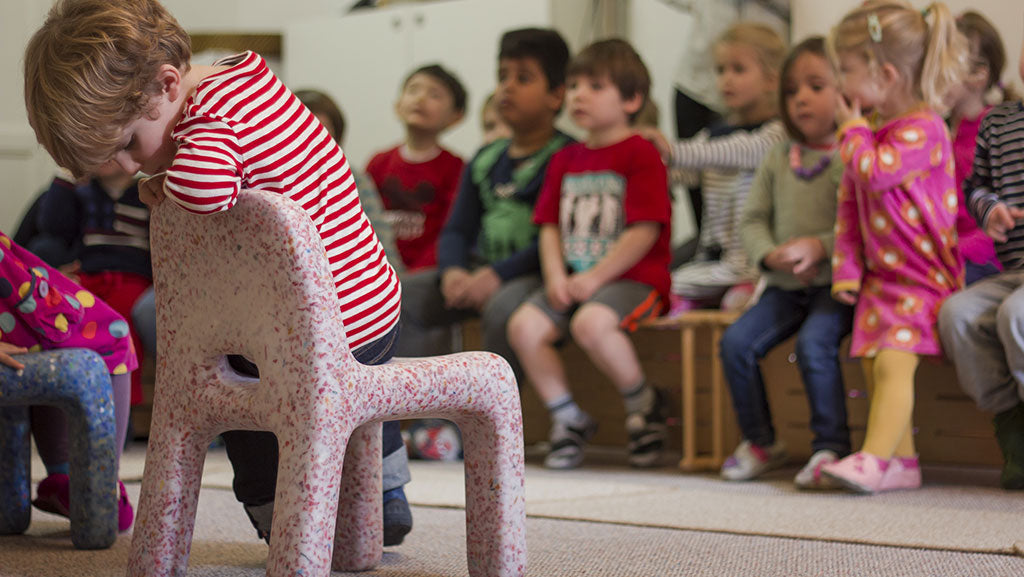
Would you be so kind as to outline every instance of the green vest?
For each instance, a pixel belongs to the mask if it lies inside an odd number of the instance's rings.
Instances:
[[[570,142],[569,136],[557,132],[542,149],[532,155],[514,169],[510,182],[495,186],[491,181],[491,172],[494,166],[507,151],[511,140],[505,139],[494,142],[479,153],[471,168],[471,178],[479,193],[483,209],[479,247],[482,257],[489,263],[499,262],[528,247],[536,240],[538,228],[533,223],[533,203],[539,193],[539,189],[529,204],[518,194],[527,189],[537,176],[545,170],[551,156]]]

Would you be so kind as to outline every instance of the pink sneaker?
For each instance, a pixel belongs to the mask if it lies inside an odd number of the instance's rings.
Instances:
[[[60,473],[49,475],[38,484],[37,491],[37,498],[31,503],[38,509],[68,518],[70,517],[69,498],[69,475]]]
[[[922,483],[922,476],[918,458],[916,455],[912,457],[895,457],[889,461],[889,466],[882,478],[878,491],[885,491],[907,489],[916,489],[921,487]]]
[[[881,488],[884,475],[889,466],[888,462],[874,455],[860,451],[850,455],[839,461],[822,466],[822,472],[827,476],[840,483],[847,488],[860,493],[872,494],[878,492]]]
[[[132,525],[134,517],[133,508],[128,498],[123,482],[119,481],[118,520],[118,532],[126,532]]]

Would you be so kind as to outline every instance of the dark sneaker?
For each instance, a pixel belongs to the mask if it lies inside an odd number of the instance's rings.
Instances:
[[[545,467],[553,469],[572,469],[581,465],[584,457],[584,448],[596,432],[598,424],[586,415],[583,424],[571,425],[556,420],[553,422],[549,438],[551,447],[544,463]]]
[[[408,501],[404,498],[393,498],[383,502],[383,546],[393,546],[401,544],[407,534],[411,532],[412,526],[412,516]]]
[[[666,421],[667,417],[667,401],[660,389],[654,388],[655,398],[652,408],[646,413],[637,412],[628,414],[626,418],[626,429],[629,436],[628,448],[630,464],[635,467],[648,467],[656,465],[660,459],[667,433]]]
[[[1024,402],[1007,411],[997,414],[993,420],[997,440],[1004,457],[1004,463],[999,484],[1006,490],[1024,490]]]

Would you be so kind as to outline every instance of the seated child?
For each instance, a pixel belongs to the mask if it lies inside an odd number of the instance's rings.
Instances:
[[[466,107],[466,93],[461,83],[452,73],[437,64],[420,67],[406,78],[395,110],[406,131],[405,141],[400,145],[377,154],[369,161],[366,171],[379,192],[396,238],[396,244],[406,269],[413,271],[435,266],[437,262],[437,242],[442,227],[449,213],[463,167],[462,159],[440,146],[439,139],[442,133],[460,121]]]
[[[813,455],[794,480],[799,489],[830,488],[829,481],[820,474],[820,467],[847,455],[851,448],[839,351],[840,342],[852,329],[853,308],[832,299],[830,260],[837,203],[836,194],[844,166],[835,157],[835,102],[839,91],[821,36],[808,38],[795,47],[782,65],[781,113],[792,140],[774,145],[756,174],[744,209],[739,231],[745,250],[765,276],[767,287],[756,304],[725,331],[721,343],[721,359],[743,440],[721,469],[722,477],[729,480],[749,480],[787,463],[785,445],[776,437],[759,362],[780,343],[797,333],[796,357],[810,406]]]
[[[451,352],[451,338],[443,342],[429,337],[439,327],[449,327],[468,318],[481,318],[482,348],[505,357],[521,379],[522,373],[506,338],[507,318],[540,284],[536,226],[532,222],[532,212],[551,155],[572,140],[555,128],[554,121],[563,104],[568,47],[555,30],[528,28],[509,31],[502,36],[499,47],[497,100],[499,113],[512,131],[510,139],[500,139],[480,149],[465,168],[450,216],[441,233],[438,246],[438,267],[403,278],[402,332],[397,355],[422,356]]]
[[[694,259],[672,272],[673,316],[691,308],[717,307],[729,289],[737,285],[752,284],[757,278],[757,271],[753,268],[740,240],[739,222],[755,171],[773,145],[785,139],[785,131],[778,119],[777,97],[780,65],[785,55],[785,43],[775,31],[763,24],[739,23],[727,30],[715,43],[714,50],[718,86],[728,111],[724,122],[701,131],[695,137],[670,144],[657,134],[655,141],[671,169],[679,171],[688,186],[701,185],[703,198],[698,243]]]
[[[43,198],[38,220],[42,237],[33,240],[30,250],[45,243],[53,253],[38,255],[68,276],[105,302],[128,322],[133,346],[141,366],[145,350],[132,318],[132,310],[143,294],[152,284],[152,271],[149,244],[149,209],[140,201],[134,173],[129,173],[113,162],[106,162],[86,182],[76,185],[69,174],[57,174]],[[132,405],[142,403],[141,370],[132,373]],[[64,256],[55,261],[49,259],[55,252]]]
[[[41,29],[30,39],[25,58],[25,91],[28,114],[38,139],[56,161],[77,176],[113,159],[127,172],[157,175],[140,184],[140,198],[152,207],[167,199],[194,213],[208,214],[231,209],[243,188],[257,188],[285,195],[305,208],[320,234],[334,279],[349,345],[357,361],[382,364],[391,357],[397,337],[401,297],[400,283],[358,202],[358,192],[342,151],[326,130],[273,73],[258,54],[248,52],[224,58],[211,66],[192,66],[189,36],[157,0],[61,0],[53,7]],[[278,451],[275,435],[262,431],[228,431],[222,435],[235,473],[233,488],[261,537],[269,540],[276,487]],[[384,481],[398,489],[408,481],[406,457],[397,428],[385,437]],[[258,374],[258,368],[242,356],[228,355],[232,368],[250,375]],[[411,528],[411,516],[393,526],[390,544],[398,543]]]
[[[569,334],[618,388],[627,411],[629,462],[635,466],[657,465],[666,435],[666,400],[656,387],[647,382],[628,334],[640,321],[658,316],[667,306],[671,209],[666,172],[655,147],[634,133],[630,123],[648,98],[650,81],[646,66],[628,43],[615,39],[593,43],[576,56],[569,65],[567,100],[572,121],[587,132],[586,141],[570,145],[553,155],[533,217],[540,226],[540,254],[544,284],[513,314],[508,323],[509,342],[551,416],[550,450],[544,465],[558,470],[580,466],[586,444],[596,430],[597,423],[574,402],[556,345]]]
[[[1024,197],[1024,157],[1020,153],[1020,143],[1024,138],[1024,102],[1017,100],[993,108],[981,123],[972,173],[963,185],[970,212],[992,240],[1004,269],[1001,273],[984,279],[946,300],[939,314],[939,329],[945,350],[956,366],[958,379],[965,392],[975,401],[980,409],[994,413],[995,434],[1004,457],[1000,484],[1004,489],[1024,490],[1024,341],[1019,328],[1024,322]],[[1022,47],[1020,76],[1024,80],[1024,47]]]
[[[994,90],[1000,101],[1013,100],[1013,96],[999,86],[1006,57],[1000,36],[994,26],[978,12],[968,11],[957,18],[957,29],[967,37],[970,50],[970,69],[964,81],[951,90],[949,99],[950,107],[949,122],[953,139],[955,166],[955,179],[958,191],[957,235],[959,246],[965,262],[965,284],[969,285],[1001,270],[992,241],[978,225],[975,219],[970,215],[962,185],[971,173],[979,128],[983,118],[992,108],[987,99]]]
[[[100,354],[110,372],[114,404],[116,464],[119,462],[127,433],[131,390],[130,373],[136,370],[137,362],[126,322],[102,300],[74,283],[0,232],[0,363],[18,371],[25,366],[17,360],[18,353],[65,348],[88,348]],[[37,496],[33,503],[39,509],[70,518],[69,427],[66,415],[61,409],[49,406],[33,406],[30,413],[32,433],[48,476],[37,486]],[[119,480],[118,530],[122,532],[130,528],[133,521],[133,510],[123,484]]]

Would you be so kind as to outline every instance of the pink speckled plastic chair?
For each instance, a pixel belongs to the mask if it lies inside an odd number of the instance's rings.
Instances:
[[[526,567],[522,421],[517,385],[507,362],[491,353],[473,352],[426,359],[398,359],[379,367],[356,363],[349,350],[324,249],[312,223],[298,205],[278,194],[246,191],[230,211],[208,216],[191,215],[168,201],[153,211],[151,231],[160,351],[148,453],[133,538],[128,575],[149,577],[186,574],[206,446],[221,431],[236,429],[273,431],[279,439],[280,460],[267,575],[327,576],[331,570],[350,571],[374,568],[382,556],[380,420],[412,417],[443,417],[458,423],[464,436],[468,568],[471,576],[523,576]],[[224,354],[243,354],[260,366],[260,381],[237,376],[227,365]]]

